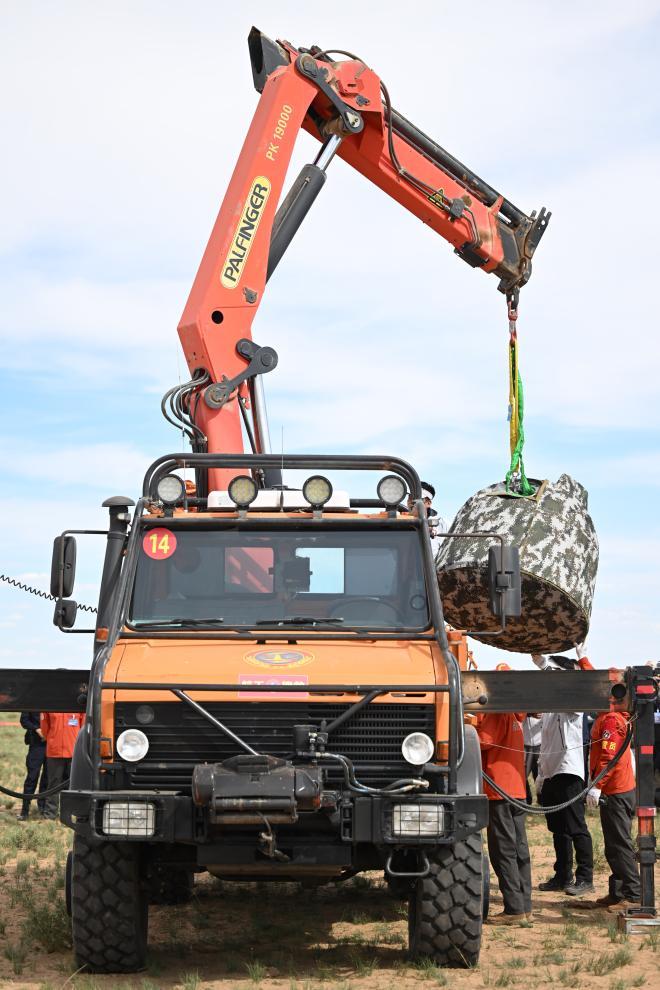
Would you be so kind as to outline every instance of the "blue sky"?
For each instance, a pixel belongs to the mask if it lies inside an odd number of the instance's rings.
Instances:
[[[660,344],[657,333],[657,207],[660,3],[471,3],[420,2],[408,18],[397,3],[366,4],[344,17],[330,5],[251,3],[6,4],[0,16],[0,118],[5,150],[0,163],[3,198],[0,248],[3,500],[0,570],[46,588],[52,537],[64,528],[103,528],[102,499],[116,492],[136,496],[145,467],[158,455],[181,446],[176,433],[160,418],[160,395],[186,373],[175,328],[256,103],[245,40],[252,22],[274,37],[356,51],[385,79],[396,107],[528,213],[544,205],[554,212],[520,305],[520,361],[526,388],[527,469],[530,476],[555,478],[565,470],[585,484],[602,547],[589,649],[598,666],[658,659],[660,579]],[[449,518],[473,491],[501,478],[507,466],[507,332],[504,303],[493,278],[467,268],[443,241],[338,160],[321,196],[271,283],[254,325],[255,340],[276,347],[281,363],[266,380],[272,435],[290,451],[393,453],[410,459],[439,490],[438,509]],[[61,635],[51,624],[51,606],[0,584],[0,666],[88,664],[89,638]],[[78,599],[94,601],[100,548],[80,541]],[[302,134],[291,172],[313,158],[318,146]],[[499,659],[495,650],[477,646],[478,661],[489,667]]]

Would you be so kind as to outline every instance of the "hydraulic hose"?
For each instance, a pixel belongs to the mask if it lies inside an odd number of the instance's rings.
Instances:
[[[355,793],[390,796],[428,788],[428,781],[422,780],[418,778],[400,779],[382,788],[373,788],[357,781],[352,763],[348,758],[341,755],[326,752],[317,755],[318,758],[332,760],[339,763],[343,767],[345,781],[349,790]]]
[[[485,781],[505,800],[512,805],[528,814],[537,815],[544,815],[561,811],[580,800],[584,799],[590,789],[594,787],[614,768],[630,745],[633,733],[632,722],[628,727],[627,733],[621,748],[609,762],[600,772],[579,794],[567,801],[556,805],[537,808],[533,808],[524,802],[512,797],[503,790],[484,771],[482,775]]]
[[[38,800],[56,794],[65,789],[70,784],[68,779],[62,783],[54,786],[38,793],[27,794],[11,790],[0,785],[0,792],[11,797],[28,801]]]

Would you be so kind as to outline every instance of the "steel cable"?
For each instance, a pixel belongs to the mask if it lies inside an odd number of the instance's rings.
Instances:
[[[52,601],[58,601],[58,598],[40,589],[35,588],[9,576],[4,574],[0,574],[0,580],[18,589],[23,590],[35,596]],[[97,608],[88,605],[78,604],[78,609],[82,611],[93,613],[97,613]]]
[[[486,773],[482,772],[483,779],[507,802],[528,814],[539,815],[545,815],[561,811],[580,800],[584,799],[591,788],[596,787],[599,782],[614,768],[630,745],[633,733],[632,719],[621,748],[618,752],[591,782],[590,781],[579,794],[567,801],[557,805],[534,808],[508,794],[493,781]]]

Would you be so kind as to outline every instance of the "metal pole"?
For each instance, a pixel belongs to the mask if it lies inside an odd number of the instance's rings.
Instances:
[[[257,375],[250,381],[250,391],[253,425],[257,450],[261,454],[271,454],[271,445],[262,375]],[[263,469],[263,477],[266,488],[280,488],[283,483],[283,478],[281,466],[277,467],[268,467]]]
[[[654,709],[657,690],[649,668],[636,666],[632,671],[632,693],[637,714],[634,737],[636,768],[636,810],[638,822],[637,854],[640,870],[641,896],[641,910],[656,917],[654,879],[654,869],[656,858],[656,840],[654,832],[655,802],[655,790],[653,760],[654,746]]]
[[[267,454],[271,454],[271,445],[263,381],[263,376],[259,374],[254,377],[252,391],[253,420],[255,433],[255,437],[258,453]]]

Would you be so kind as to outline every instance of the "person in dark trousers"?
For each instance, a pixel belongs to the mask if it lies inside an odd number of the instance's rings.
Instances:
[[[26,756],[26,763],[27,773],[23,787],[23,793],[34,795],[39,784],[39,794],[48,788],[48,780],[46,760],[46,741],[40,729],[40,712],[22,712],[20,716],[20,724],[25,730],[24,741],[28,748]],[[19,821],[25,821],[29,819],[31,801],[23,799],[21,812],[17,817]],[[43,815],[45,808],[45,799],[37,799],[38,812]]]
[[[85,716],[77,711],[67,713],[41,713],[41,731],[45,738],[49,787],[53,787],[65,782],[69,777],[74,746],[80,729],[84,723]],[[54,794],[46,799],[44,818],[57,819],[59,812],[59,794]]]
[[[488,917],[488,925],[516,925],[532,923],[531,886],[531,863],[525,827],[525,811],[512,805],[484,780],[484,789],[489,801],[489,820],[487,831],[489,858],[497,877],[504,904],[503,913]],[[476,726],[482,754],[484,772],[507,794],[523,802],[526,797],[524,748],[522,722],[525,716],[508,713],[498,714],[479,715]],[[509,670],[508,664],[499,664],[496,670]]]
[[[635,778],[630,747],[628,747],[615,766],[599,782],[597,787],[591,787],[587,796],[587,806],[599,809],[603,834],[605,855],[611,871],[608,886],[608,894],[596,900],[594,906],[605,907],[612,913],[638,906],[641,898],[640,880],[631,835],[631,830],[635,809]],[[591,734],[590,779],[594,779],[621,749],[627,734],[629,724],[628,715],[613,711],[599,714],[594,723]],[[595,669],[584,654],[579,657],[580,669]]]
[[[572,897],[580,897],[593,892],[593,843],[586,821],[584,799],[573,801],[585,787],[585,772],[583,726],[583,715],[579,712],[564,713],[547,713],[542,716],[542,734],[538,776],[536,783],[540,804],[546,808],[572,801],[564,809],[546,814],[547,827],[552,834],[556,857],[553,876],[539,885],[539,889],[545,891],[562,891]],[[548,669],[549,665],[545,657],[539,654],[532,654],[533,661],[542,670]],[[575,850],[576,873],[573,879],[573,854]]]

